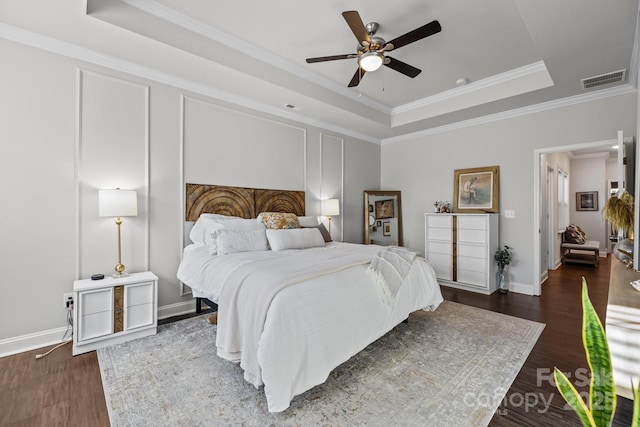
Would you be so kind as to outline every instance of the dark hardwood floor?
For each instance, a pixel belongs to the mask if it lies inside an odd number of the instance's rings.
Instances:
[[[570,409],[565,409],[564,401],[550,382],[546,380],[555,367],[573,375],[578,368],[587,369],[587,364],[581,340],[581,316],[580,293],[582,275],[587,279],[592,302],[600,316],[604,320],[607,302],[610,264],[609,259],[601,259],[599,267],[565,265],[552,272],[543,286],[543,296],[534,297],[511,293],[504,295],[496,294],[487,296],[443,287],[445,299],[544,323],[546,327],[491,422],[490,426],[580,426],[578,419]],[[44,353],[48,348],[31,351],[0,359],[0,403],[0,426],[109,426],[109,421],[96,354],[92,352],[75,357],[71,357],[71,346],[66,345],[38,361],[34,355]],[[631,417],[631,401],[620,397],[614,426],[629,426]],[[587,391],[589,387],[578,387],[579,391]],[[183,317],[163,321],[165,322],[178,320]],[[550,398],[552,403],[547,407]]]

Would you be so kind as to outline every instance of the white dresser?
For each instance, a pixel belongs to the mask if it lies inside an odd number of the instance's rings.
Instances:
[[[493,258],[495,252],[499,244],[499,214],[435,214],[426,213],[425,218],[425,257],[435,270],[439,282],[443,285],[477,292],[489,295],[497,289],[496,276],[497,267]]]
[[[121,343],[133,339],[155,334],[157,329],[157,286],[158,278],[151,272],[134,273],[122,278],[114,278],[108,277],[101,280],[93,280],[87,279],[74,281],[75,304],[74,311],[73,356],[113,344]]]

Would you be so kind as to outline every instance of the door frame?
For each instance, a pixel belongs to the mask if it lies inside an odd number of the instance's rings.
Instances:
[[[533,154],[534,178],[534,192],[533,190],[534,203],[533,240],[534,244],[533,253],[534,254],[533,265],[534,274],[533,281],[533,295],[541,296],[541,239],[540,237],[541,227],[541,167],[542,169],[541,155],[545,154],[603,147],[610,147],[619,143],[617,139],[604,140],[582,143],[560,146],[536,149]]]

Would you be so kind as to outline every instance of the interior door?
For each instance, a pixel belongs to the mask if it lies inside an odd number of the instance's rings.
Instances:
[[[547,165],[543,177],[544,181],[542,186],[541,205],[541,213],[540,217],[541,221],[541,228],[540,233],[541,241],[540,248],[541,252],[540,257],[540,266],[541,280],[544,281],[548,276],[548,271],[551,267],[552,263],[552,253],[551,246],[553,242],[551,238],[551,232],[552,228],[550,224],[552,220],[551,211],[553,205],[550,201],[554,199],[553,188],[554,170]]]

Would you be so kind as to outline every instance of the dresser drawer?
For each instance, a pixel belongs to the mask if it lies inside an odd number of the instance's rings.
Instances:
[[[463,283],[481,288],[488,288],[488,284],[486,281],[486,276],[484,273],[480,273],[472,271],[464,270],[459,268],[457,272],[457,281]]]
[[[451,243],[431,241],[427,241],[426,253],[435,254],[442,254],[451,257],[453,251]]]
[[[471,257],[476,258],[484,260],[483,261],[487,259],[487,247],[485,246],[474,245],[458,243],[457,246],[457,256]]]
[[[484,274],[486,271],[486,260],[479,258],[467,257],[458,255],[457,260],[457,266],[459,270],[463,270],[472,271]]]
[[[483,244],[486,243],[487,238],[487,234],[485,230],[465,229],[458,229],[457,234],[457,242],[463,242]]]
[[[435,272],[438,279],[451,280],[453,279],[452,273],[452,269],[449,265],[449,267],[435,264],[431,264],[431,265]]]
[[[451,228],[433,228],[429,227],[426,232],[427,234],[427,239],[432,240],[437,240],[441,241],[452,242],[452,232]]]
[[[457,221],[458,229],[483,230],[487,230],[487,222],[485,216],[469,215],[461,215],[457,217]]]
[[[427,218],[427,227],[432,228],[445,228],[450,229],[452,226],[452,216],[448,215],[428,215]]]

